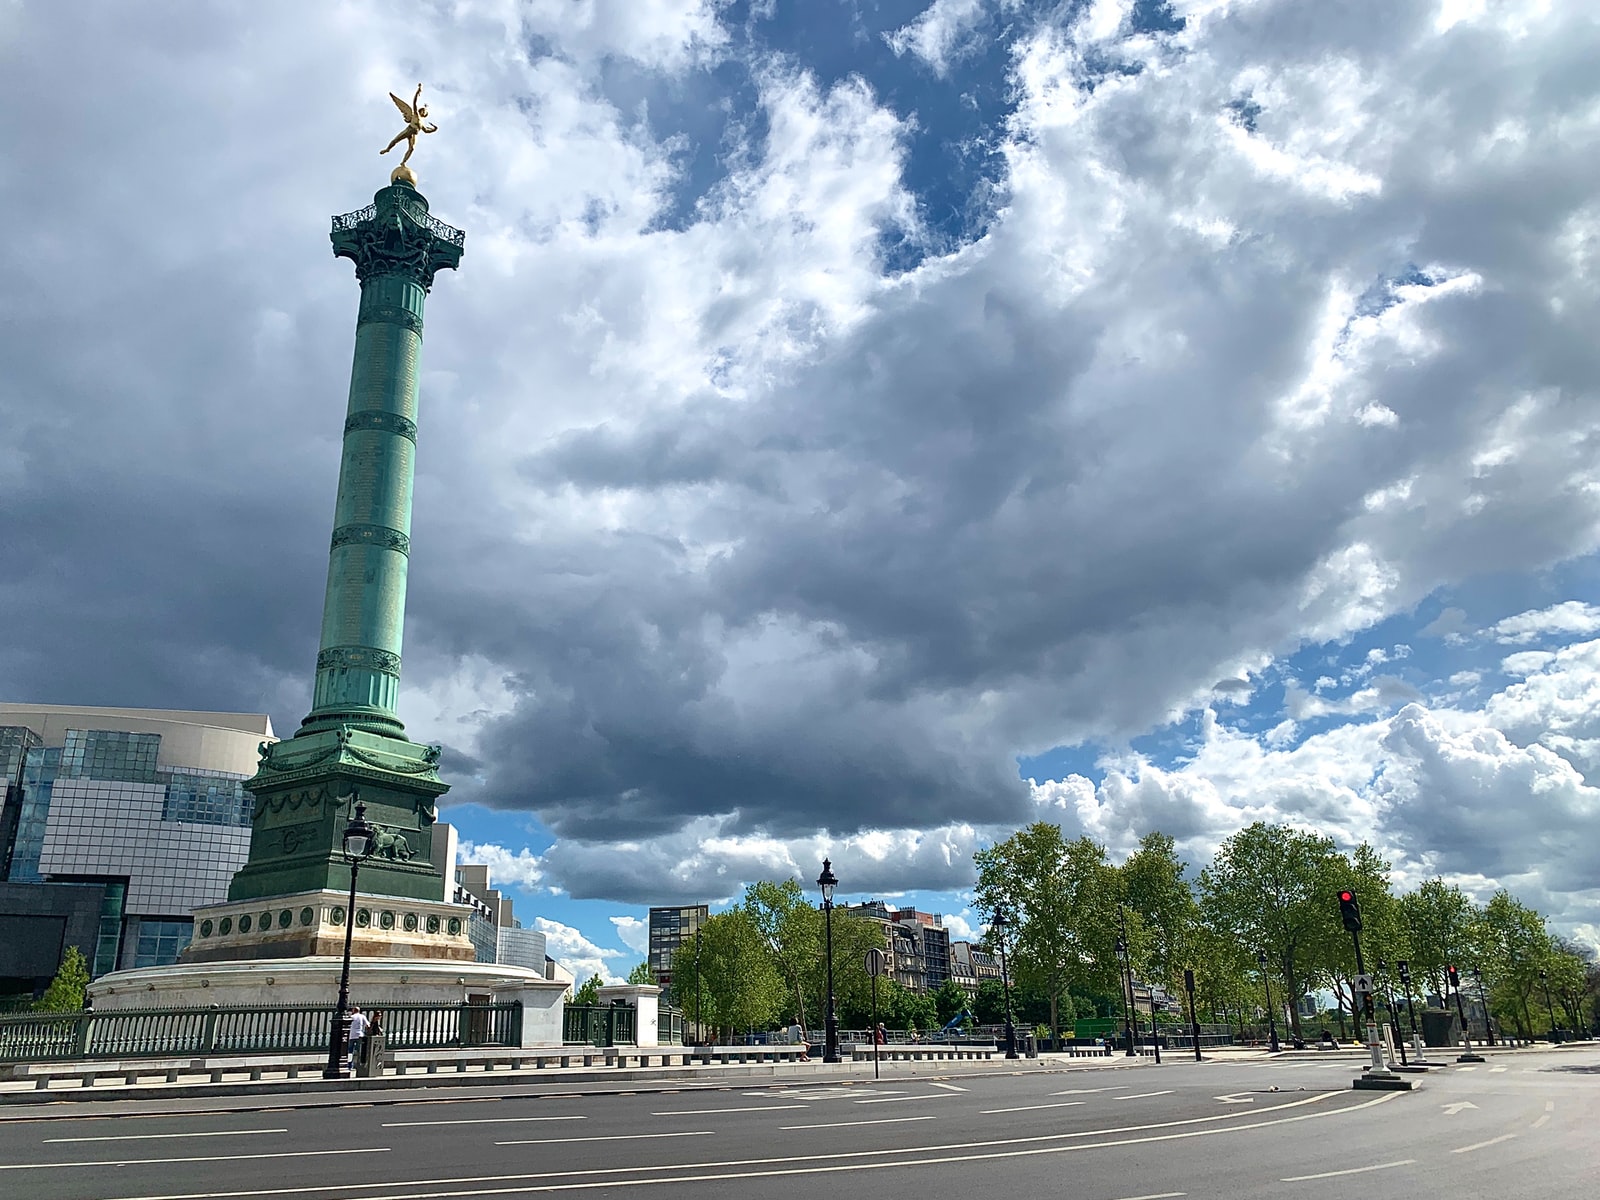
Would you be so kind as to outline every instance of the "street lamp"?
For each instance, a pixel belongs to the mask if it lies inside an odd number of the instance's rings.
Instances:
[[[1274,1054],[1279,1053],[1280,1048],[1270,990],[1270,982],[1267,971],[1268,963],[1268,956],[1264,950],[1258,953],[1258,964],[1262,973],[1269,1026],[1269,1051]]]
[[[349,979],[359,864],[372,854],[375,842],[375,829],[365,821],[365,805],[357,800],[356,793],[352,792],[341,801],[356,801],[353,817],[343,834],[342,850],[351,872],[349,900],[345,916],[345,937],[342,967],[337,1002],[332,1018],[329,1042],[329,1057],[323,1073],[324,1079],[340,1079],[344,1077],[345,1039],[345,1016],[349,1001]]]
[[[1412,993],[1412,982],[1409,971],[1409,962],[1405,960],[1398,960],[1397,967],[1404,994],[1412,1040],[1412,1045],[1421,1063],[1423,1056],[1423,1051],[1417,1027],[1415,1008]]]
[[[1124,1034],[1126,1045],[1126,1056],[1132,1057],[1137,1056],[1137,1015],[1135,1006],[1133,970],[1131,963],[1131,947],[1128,936],[1125,906],[1119,905],[1118,911],[1121,935],[1115,942],[1115,949],[1120,957],[1119,970],[1122,975],[1124,1006]]]
[[[1388,1016],[1388,1025],[1393,1029],[1394,1039],[1398,1046],[1402,1066],[1409,1065],[1405,1040],[1399,1025],[1398,1016],[1395,1007],[1393,990],[1385,959],[1379,958],[1376,963],[1378,978],[1383,987]]]
[[[1539,977],[1547,1006],[1547,1012],[1549,1016],[1551,1029],[1550,1034],[1550,1041],[1557,1044],[1560,1040],[1556,1031],[1556,1024],[1547,981],[1547,970],[1540,968]]]
[[[1016,1038],[1012,1008],[1005,948],[1005,931],[1008,926],[1008,921],[1002,906],[997,905],[991,923],[991,928],[997,938],[1001,965],[1005,1007],[1005,1058],[1010,1059],[1017,1059]]]
[[[824,1063],[839,1063],[841,1059],[839,1048],[832,947],[831,922],[834,895],[838,880],[832,873],[830,860],[825,857],[821,874],[817,881],[822,897],[822,905],[825,916],[827,1005],[825,1015],[825,1028]]]

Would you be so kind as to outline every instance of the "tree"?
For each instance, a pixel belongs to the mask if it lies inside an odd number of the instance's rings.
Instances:
[[[1534,1027],[1529,1008],[1530,994],[1539,983],[1538,974],[1552,954],[1553,944],[1540,914],[1518,901],[1504,888],[1494,894],[1466,932],[1474,967],[1482,972],[1492,1008],[1511,1011],[1524,1037],[1531,1037]]]
[[[575,991],[572,1002],[573,1006],[594,1006],[599,1004],[599,990],[603,985],[603,981],[599,974],[593,975]]]
[[[1193,891],[1185,877],[1187,867],[1177,855],[1173,838],[1153,831],[1141,839],[1139,847],[1118,870],[1122,886],[1122,900],[1137,918],[1143,941],[1141,960],[1146,977],[1172,987],[1185,966],[1193,966],[1193,947],[1199,914]]]
[[[1257,821],[1225,841],[1200,877],[1201,906],[1212,926],[1250,947],[1266,952],[1281,989],[1273,1000],[1290,1000],[1290,1026],[1296,1038],[1302,1035],[1297,1000],[1328,961],[1340,931],[1336,893],[1350,865],[1336,850],[1331,838]]]
[[[952,978],[947,978],[931,994],[935,1006],[937,1018],[941,1027],[953,1019],[968,1008],[967,996],[963,988]]]
[[[1398,898],[1397,907],[1411,973],[1415,980],[1442,997],[1445,993],[1445,966],[1461,963],[1465,954],[1467,936],[1476,919],[1476,906],[1461,888],[1434,879],[1424,881],[1417,889]]]
[[[631,985],[656,985],[656,977],[649,965],[648,961],[642,961],[629,972],[626,982]]]
[[[1007,941],[1013,978],[1026,985],[1036,986],[1049,999],[1051,1038],[1060,1039],[1061,1003],[1073,983],[1093,983],[1112,975],[1115,910],[1120,881],[1101,847],[1086,837],[1067,842],[1059,826],[1039,821],[973,856],[979,874],[975,896],[979,907],[991,912],[1001,904],[1013,915]],[[985,941],[998,950],[992,930]]]
[[[822,914],[805,899],[801,885],[791,878],[780,882],[760,881],[746,887],[742,908],[764,940],[775,967],[795,1003],[800,1024],[808,1029],[805,984],[821,955],[822,939]]]
[[[744,910],[736,908],[709,918],[696,933],[682,942],[674,955],[674,978],[680,978],[677,964],[687,964],[691,974],[698,960],[698,985],[685,991],[685,1011],[692,1021],[731,1033],[736,1030],[767,1026],[779,1015],[785,990],[760,932]]]
[[[90,975],[85,957],[76,946],[69,946],[66,950],[57,972],[43,995],[34,1005],[35,1011],[55,1013],[77,1012],[83,1009],[87,987],[90,981]]]

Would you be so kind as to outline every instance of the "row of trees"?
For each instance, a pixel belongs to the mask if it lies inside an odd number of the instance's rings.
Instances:
[[[1399,894],[1390,880],[1390,866],[1367,844],[1342,854],[1330,838],[1280,825],[1255,823],[1229,838],[1193,880],[1169,836],[1151,832],[1125,862],[1113,865],[1104,848],[1087,838],[1067,839],[1058,825],[1038,822],[978,855],[977,903],[988,913],[999,903],[1014,913],[1012,960],[1018,979],[1050,999],[1052,1032],[1065,1024],[1057,1010],[1074,993],[1120,992],[1116,940],[1126,922],[1128,956],[1138,978],[1181,995],[1183,972],[1194,969],[1198,1003],[1214,1019],[1226,1020],[1265,1004],[1259,954],[1265,953],[1275,998],[1287,1001],[1322,990],[1332,991],[1339,1013],[1351,1011],[1354,947],[1340,923],[1337,894],[1344,887],[1355,891],[1363,912],[1363,950],[1369,972],[1380,959],[1392,964],[1407,959],[1416,988],[1444,995],[1447,966],[1481,970],[1490,1011],[1503,1024],[1529,1036],[1550,1027],[1543,994],[1547,987],[1558,1025],[1584,1026],[1583,1008],[1600,996],[1600,975],[1588,950],[1551,935],[1542,916],[1502,889],[1481,907],[1459,888],[1436,879]],[[1301,1035],[1299,1007],[1291,1004],[1289,1020],[1295,1036]]]
[[[1177,855],[1172,837],[1153,832],[1119,865],[1091,838],[1068,839],[1059,826],[1041,821],[976,854],[976,906],[987,916],[1002,904],[1010,915],[1007,952],[1014,982],[1013,1010],[1019,1023],[1060,1035],[1078,1017],[1119,1015],[1123,1005],[1117,940],[1125,927],[1127,956],[1138,979],[1181,995],[1184,970],[1194,970],[1199,1010],[1210,1021],[1238,1023],[1264,1009],[1266,981],[1278,1002],[1289,1003],[1292,1033],[1303,1033],[1296,998],[1324,990],[1334,994],[1339,1017],[1352,1012],[1353,945],[1340,924],[1337,893],[1346,886],[1356,891],[1364,915],[1363,948],[1369,972],[1380,958],[1392,964],[1408,959],[1416,991],[1444,994],[1446,966],[1481,971],[1489,1008],[1500,1024],[1530,1036],[1550,1028],[1545,989],[1558,1024],[1577,1029],[1599,1019],[1600,972],[1588,950],[1551,935],[1542,916],[1502,889],[1481,906],[1459,888],[1433,879],[1403,894],[1392,884],[1389,865],[1365,843],[1346,855],[1326,836],[1259,822],[1230,837],[1195,877]],[[673,961],[673,999],[691,1021],[726,1034],[797,1020],[808,1029],[822,1027],[826,990],[823,915],[793,879],[752,883],[738,904],[711,918],[679,947]],[[929,1030],[967,1009],[980,1024],[1004,1020],[1003,990],[997,981],[986,981],[971,1002],[952,980],[931,994],[915,994],[886,978],[878,980],[878,1016],[891,1028]],[[864,1028],[870,1020],[871,982],[864,968],[865,950],[883,945],[881,926],[840,909],[833,914],[834,977],[841,1022],[846,1028]],[[1268,955],[1267,981],[1256,959]]]

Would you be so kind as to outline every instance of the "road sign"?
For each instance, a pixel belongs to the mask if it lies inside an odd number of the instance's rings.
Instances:
[[[887,961],[887,956],[884,951],[874,948],[867,951],[865,955],[865,968],[868,974],[875,977],[883,975],[886,971]]]
[[[1369,994],[1373,993],[1374,989],[1372,977],[1367,974],[1358,974],[1354,977],[1353,984],[1354,991],[1359,994]]]

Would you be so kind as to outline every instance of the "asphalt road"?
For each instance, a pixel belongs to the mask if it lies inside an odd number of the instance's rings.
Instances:
[[[733,1198],[872,1194],[876,1200],[978,1197],[999,1188],[1010,1198],[1073,1196],[1077,1200],[1175,1200],[1186,1197],[1361,1195],[1549,1200],[1590,1195],[1600,1177],[1600,1050],[1494,1055],[1486,1065],[1433,1072],[1415,1094],[1352,1091],[1352,1061],[1107,1063],[1023,1065],[1015,1073],[906,1070],[881,1080],[824,1078],[778,1084],[669,1082],[619,1094],[501,1084],[409,1102],[306,1108],[280,1103],[245,1112],[189,1111],[150,1115],[151,1104],[130,1103],[118,1116],[62,1116],[0,1123],[0,1197],[151,1200],[308,1197],[317,1200],[421,1200],[558,1193]]]

